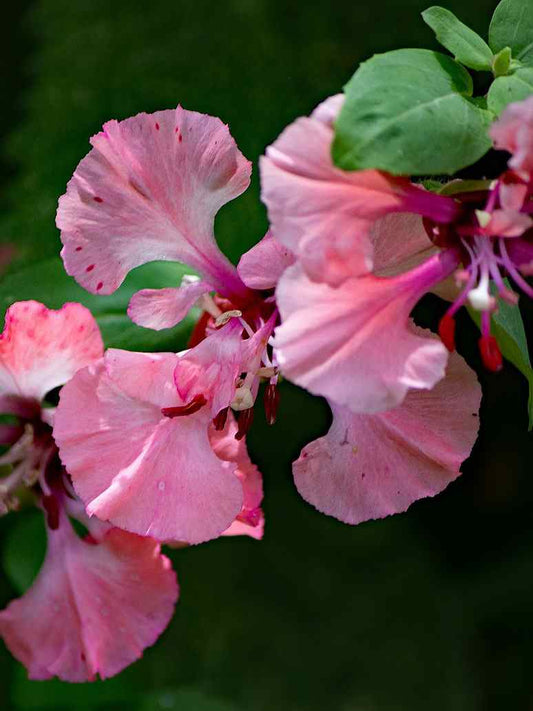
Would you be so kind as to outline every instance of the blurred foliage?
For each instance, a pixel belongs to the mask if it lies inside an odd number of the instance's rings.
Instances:
[[[269,429],[258,411],[250,442],[252,453],[265,475],[266,540],[225,539],[170,553],[180,577],[181,598],[169,629],[140,662],[108,682],[72,686],[58,682],[30,682],[0,643],[0,690],[5,711],[123,710],[236,711],[311,711],[326,708],[336,711],[494,711],[531,709],[533,542],[531,452],[526,413],[527,389],[520,374],[510,366],[498,377],[479,372],[485,391],[480,439],[463,476],[436,499],[419,502],[405,515],[351,528],[319,514],[299,498],[291,481],[290,464],[305,443],[328,428],[328,413],[324,403],[285,383],[279,422]],[[362,58],[401,46],[434,46],[432,34],[417,15],[429,4],[420,0],[304,3],[299,0],[154,1],[148,4],[127,0],[36,0],[10,7],[9,39],[3,47],[3,62],[14,69],[6,88],[2,129],[10,131],[2,146],[2,240],[15,244],[20,252],[0,287],[1,310],[14,298],[38,298],[55,307],[64,299],[80,299],[94,310],[102,326],[117,318],[125,328],[124,309],[133,287],[163,285],[180,276],[172,265],[155,265],[135,273],[116,296],[96,298],[81,291],[62,271],[57,260],[59,242],[54,223],[55,205],[78,160],[88,151],[88,139],[105,120],[177,105],[222,116],[246,156],[254,161],[287,123],[342,87]],[[37,513],[25,512],[0,519],[3,571],[0,577],[0,606],[6,603],[31,576],[42,552]],[[256,174],[249,192],[222,210],[217,227],[221,244],[233,260],[267,228]],[[151,341],[148,332],[132,326],[134,334],[108,330],[107,342],[121,347],[166,348],[183,346],[184,333],[160,334],[169,344]],[[473,29],[483,31],[494,4],[493,0],[451,1],[445,4]],[[459,320],[459,349],[478,367],[474,328],[465,314]],[[420,321],[433,326],[442,306],[430,299],[419,310]]]

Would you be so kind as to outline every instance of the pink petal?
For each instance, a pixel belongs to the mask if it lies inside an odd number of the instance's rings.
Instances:
[[[138,115],[120,122],[108,121],[102,131],[91,139],[93,149],[80,163],[59,202],[57,221],[64,247],[62,253],[66,271],[92,293],[109,294],[115,291],[131,269],[149,261],[164,260],[185,262],[201,272],[218,289],[241,295],[246,291],[234,268],[217,247],[213,232],[214,217],[222,206],[242,193],[249,184],[251,166],[238,149],[226,126],[217,118],[186,110],[178,109]]]
[[[188,416],[171,418],[162,415],[162,408],[184,405],[175,390],[173,375],[178,359],[175,354],[148,354],[111,350],[98,364],[79,372],[62,390],[54,425],[54,436],[59,447],[61,459],[71,476],[76,490],[90,514],[140,535],[150,535],[159,540],[178,540],[196,543],[216,537],[229,526],[241,509],[243,496],[241,484],[231,468],[225,467],[212,450],[208,437],[211,415],[207,406]]]
[[[505,209],[497,209],[492,212],[490,221],[483,229],[483,234],[490,236],[503,237],[510,237],[512,238],[520,236],[533,225],[533,221],[531,217],[525,214],[515,210]]]
[[[64,516],[58,531],[49,531],[49,545],[45,562],[35,582],[22,598],[14,601],[0,613],[0,633],[14,656],[27,667],[30,679],[41,680],[56,676],[65,681],[78,682],[93,680],[98,673],[103,679],[114,675],[139,658],[145,648],[153,644],[170,621],[178,595],[178,585],[168,559],[160,553],[160,547],[155,541],[114,529],[108,532],[101,543],[93,545],[78,538]]]
[[[237,269],[244,283],[250,288],[260,290],[267,290],[275,287],[284,270],[296,260],[291,252],[268,231],[264,238],[241,257]]]
[[[457,209],[450,199],[432,194],[413,185],[407,179],[394,177],[375,170],[344,172],[332,164],[331,147],[333,139],[332,114],[340,108],[340,101],[336,96],[330,103],[321,105],[311,117],[301,118],[289,126],[266,152],[266,157],[261,158],[262,197],[267,207],[273,235],[297,256],[311,279],[337,285],[347,278],[368,273],[372,268],[372,248],[368,234],[374,220],[391,212],[412,211],[439,219],[450,219]]]
[[[387,215],[374,222],[369,234],[373,249],[374,273],[378,276],[393,276],[404,272],[418,265],[437,252],[437,248],[432,244],[423,226],[422,218],[418,215],[410,213],[398,213]]]
[[[210,440],[214,451],[219,458],[229,463],[237,464],[236,474],[241,481],[243,487],[244,499],[242,508],[237,518],[222,535],[227,536],[246,535],[258,540],[262,539],[264,532],[264,516],[260,507],[263,497],[262,475],[250,459],[247,450],[245,439],[236,440],[237,426],[234,418],[230,413],[224,431],[217,431],[213,426],[210,431]]]
[[[527,184],[516,181],[516,174],[509,171],[502,176],[499,185],[499,194],[501,206],[506,210],[511,210],[520,211],[529,192]]]
[[[371,228],[370,235],[374,252],[374,273],[378,276],[394,276],[411,270],[439,252],[440,250],[431,243],[424,227],[422,219],[419,215],[408,213],[397,213],[388,215],[376,221]],[[441,298],[453,302],[461,292],[452,276],[436,285],[430,290]]]
[[[69,380],[77,370],[98,359],[103,354],[103,345],[97,324],[88,309],[78,303],[67,303],[60,310],[54,311],[35,301],[16,302],[7,310],[4,330],[0,338],[0,399],[6,404],[12,396],[40,400],[51,390]]]
[[[212,286],[201,280],[197,280],[177,288],[145,289],[134,294],[130,301],[128,309],[128,315],[133,322],[144,327],[159,330],[173,327],[183,319],[201,296],[213,290]]]
[[[533,169],[533,96],[528,99],[508,105],[497,121],[493,123],[490,129],[490,133],[496,149],[505,150],[513,154],[509,162],[509,166],[519,172],[527,179],[528,175]]]
[[[307,445],[293,466],[296,486],[303,497],[320,511],[351,525],[404,511],[416,500],[437,494],[459,475],[461,463],[469,456],[477,436],[479,420],[477,416],[481,398],[481,389],[474,374],[459,355],[451,354],[447,374],[431,391],[410,391],[400,407],[375,415],[357,415],[342,407],[333,406],[334,421],[327,435]]]
[[[298,265],[290,267],[281,278],[276,294],[282,321],[275,334],[276,353],[283,374],[297,384],[355,412],[375,412],[393,407],[401,402],[409,389],[430,389],[444,376],[447,352],[440,341],[414,334],[408,316],[420,297],[436,283],[451,273],[457,264],[457,257],[449,252],[442,252],[410,272],[393,278],[381,278],[371,275],[347,280],[337,288],[312,282]]]
[[[236,386],[236,381],[241,371],[243,357],[242,338],[243,328],[238,319],[232,318],[225,326],[211,334],[196,346],[185,353],[179,356],[174,373],[174,381],[179,395],[185,403],[189,402],[197,396],[202,394],[209,402],[213,418],[221,410],[230,405],[234,397]]]

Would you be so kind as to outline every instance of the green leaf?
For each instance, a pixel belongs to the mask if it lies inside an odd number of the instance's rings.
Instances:
[[[529,430],[533,429],[533,370],[530,359],[527,340],[523,321],[519,308],[500,300],[498,311],[492,317],[491,333],[496,337],[503,356],[515,366],[527,379],[529,386],[528,410],[529,420]],[[471,316],[478,326],[480,326],[480,316],[479,312],[469,307],[468,310]],[[504,280],[506,284],[510,289],[508,281]]]
[[[496,8],[491,21],[489,31],[489,44],[495,54],[507,46],[511,48],[514,59],[518,59],[525,65],[533,66],[533,2],[529,0],[502,0]]]
[[[345,88],[346,100],[336,124],[336,132],[332,150],[333,159],[337,166],[346,170],[377,168],[396,174],[426,175],[451,174],[481,158],[491,146],[487,131],[492,115],[478,106],[472,98],[472,79],[462,66],[446,55],[426,50],[402,49],[375,56],[361,65]]]
[[[184,273],[190,273],[191,269],[175,263],[157,262],[145,265],[131,272],[120,289],[110,296],[98,296],[88,293],[67,276],[59,256],[29,265],[7,275],[0,284],[0,319],[4,316],[6,309],[15,301],[34,299],[43,303],[50,308],[58,309],[66,302],[73,301],[82,303],[90,309],[99,324],[106,347],[145,351],[168,350],[177,351],[183,348],[188,334],[198,314],[195,309],[175,328],[158,331],[142,328],[132,323],[126,313],[127,306],[133,293],[143,288],[159,288],[167,286],[178,286]]]
[[[504,76],[508,74],[511,68],[512,54],[510,47],[505,47],[494,56],[493,63],[493,72],[495,77]]]
[[[486,42],[475,32],[463,23],[450,11],[442,7],[434,6],[422,12],[422,18],[434,32],[439,43],[451,52],[457,61],[472,69],[490,71],[492,70],[493,54]]]
[[[498,115],[502,112],[509,103],[523,100],[533,94],[533,68],[524,67],[507,76],[498,77],[492,84],[489,90],[488,97],[488,106],[491,112]]]
[[[465,180],[455,179],[441,186],[439,192],[440,194],[449,196],[461,193],[484,191],[488,190],[492,181],[490,180]]]

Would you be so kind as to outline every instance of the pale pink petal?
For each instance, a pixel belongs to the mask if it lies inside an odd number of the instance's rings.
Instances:
[[[78,303],[67,303],[60,310],[54,311],[35,301],[16,302],[7,310],[4,330],[0,337],[0,400],[4,405],[13,397],[40,400],[51,390],[69,380],[77,370],[98,359],[103,354],[103,345],[97,324],[88,309]]]
[[[98,673],[102,679],[115,675],[142,655],[143,650],[154,643],[170,621],[178,595],[178,585],[168,559],[160,553],[160,546],[153,540],[113,529],[96,546],[77,537],[65,516],[58,530],[49,531],[49,544],[45,562],[35,582],[22,598],[14,601],[0,613],[0,634],[15,657],[27,667],[30,679],[43,680],[56,676],[65,681],[78,682],[93,680]]]
[[[368,234],[373,222],[388,213],[412,211],[430,216],[437,220],[449,219],[456,213],[456,207],[449,198],[433,194],[413,185],[409,181],[374,170],[347,172],[334,167],[331,156],[331,146],[333,139],[332,117],[334,111],[340,108],[341,101],[337,98],[322,106],[311,117],[301,118],[289,126],[266,152],[266,157],[261,158],[262,197],[268,210],[272,234],[297,256],[311,279],[337,285],[347,278],[369,272],[372,268],[372,246]]]
[[[178,357],[177,363],[174,373],[174,380],[177,390],[184,403],[188,403],[196,397],[202,395],[209,401],[213,417],[221,410],[231,404],[235,393],[237,378],[241,372],[243,345],[242,337],[243,328],[237,318],[232,318],[227,324],[207,337],[196,346]]]
[[[373,273],[377,276],[394,276],[409,271],[440,251],[430,241],[420,216],[412,213],[399,213],[388,215],[376,221],[371,228],[370,235],[374,252],[374,268]],[[460,290],[452,276],[432,287],[431,292],[452,303],[459,296]]]
[[[501,206],[506,210],[511,210],[520,211],[529,192],[527,184],[516,180],[513,172],[509,171],[502,176],[502,178],[499,183],[499,195]]]
[[[509,162],[509,166],[526,177],[533,169],[533,96],[522,101],[508,105],[497,121],[493,123],[490,129],[490,133],[496,149],[505,150],[513,154]]]
[[[236,519],[222,535],[227,536],[246,535],[258,540],[262,539],[264,532],[264,516],[261,507],[263,496],[262,475],[250,459],[244,438],[240,440],[236,440],[237,427],[234,417],[229,413],[227,422],[223,431],[217,431],[213,426],[210,431],[210,439],[213,449],[219,458],[229,463],[237,464],[236,474],[242,482],[244,497],[242,509]]]
[[[91,139],[93,149],[80,163],[59,202],[57,221],[64,247],[62,253],[66,271],[92,293],[109,294],[116,290],[131,269],[149,261],[164,260],[185,262],[201,272],[216,288],[240,295],[246,291],[234,268],[217,247],[213,232],[214,218],[220,207],[242,193],[249,184],[251,166],[238,149],[226,126],[217,118],[183,109],[179,105],[177,109],[138,115],[120,122],[108,121],[102,131]]]
[[[178,288],[144,289],[133,295],[128,306],[128,315],[134,323],[144,327],[159,330],[173,327],[183,319],[202,295],[213,290],[212,286],[201,280],[197,280],[183,285]]]
[[[397,213],[384,216],[374,222],[369,234],[373,249],[374,273],[378,276],[393,276],[404,272],[418,265],[438,251],[431,242],[423,225],[422,218],[418,215],[410,213]]]
[[[430,391],[411,391],[400,406],[392,410],[374,415],[357,415],[342,407],[333,406],[334,421],[327,435],[307,445],[293,466],[296,485],[302,497],[322,512],[352,524],[404,511],[416,500],[437,494],[459,475],[461,463],[469,456],[477,436],[481,389],[474,374],[459,355],[451,354],[446,377]]]
[[[311,114],[311,118],[317,119],[324,124],[332,128],[342,108],[345,98],[344,94],[340,93],[329,97],[318,105]]]
[[[520,236],[533,225],[533,221],[530,216],[515,210],[505,209],[498,209],[490,213],[490,220],[486,226],[482,228],[482,233],[488,236],[505,237],[515,238]]]
[[[187,416],[169,417],[163,415],[162,408],[182,406],[183,402],[176,391],[172,377],[179,357],[173,354],[148,354],[111,350],[98,364],[79,372],[62,390],[54,424],[54,436],[59,447],[61,459],[72,477],[75,489],[90,513],[129,531],[161,540],[179,540],[196,543],[216,537],[229,526],[241,509],[243,496],[241,484],[231,468],[226,467],[213,452],[208,437],[211,415],[207,406]]]
[[[457,267],[457,256],[450,251],[435,256],[412,271],[394,278],[382,278],[371,275],[347,280],[338,288],[312,282],[298,265],[289,267],[280,280],[276,294],[282,322],[275,332],[276,354],[283,374],[297,384],[355,412],[375,412],[393,407],[401,402],[409,389],[430,389],[444,376],[447,357],[446,350],[440,341],[414,334],[409,318],[410,312],[421,296]]]
[[[290,250],[278,241],[269,231],[263,239],[242,256],[237,267],[239,274],[246,285],[252,289],[263,290],[274,288],[284,270],[296,260]]]

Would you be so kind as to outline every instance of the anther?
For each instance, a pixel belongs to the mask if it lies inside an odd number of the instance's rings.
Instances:
[[[229,408],[227,407],[219,411],[219,412],[213,420],[213,423],[216,431],[222,431],[226,424],[228,413]]]
[[[445,314],[440,320],[438,327],[438,332],[441,339],[446,348],[452,353],[455,349],[455,330],[456,326],[455,319],[449,314]]]
[[[489,335],[487,336],[482,336],[478,342],[482,362],[486,369],[492,372],[497,372],[501,370],[503,363],[502,355],[499,348],[496,338],[493,336]]]
[[[240,412],[237,419],[238,430],[235,436],[235,440],[240,440],[244,438],[250,429],[253,421],[254,413],[253,407]]]
[[[165,417],[172,418],[190,415],[201,409],[207,402],[207,401],[203,394],[198,394],[190,402],[183,406],[177,406],[161,408],[161,412]]]
[[[46,513],[47,523],[48,527],[52,530],[57,530],[59,527],[59,506],[58,501],[55,495],[51,494],[52,495],[43,495],[41,501]]]
[[[266,419],[268,425],[273,425],[276,420],[280,397],[278,388],[276,384],[268,384],[265,389],[264,396],[264,406]]]

